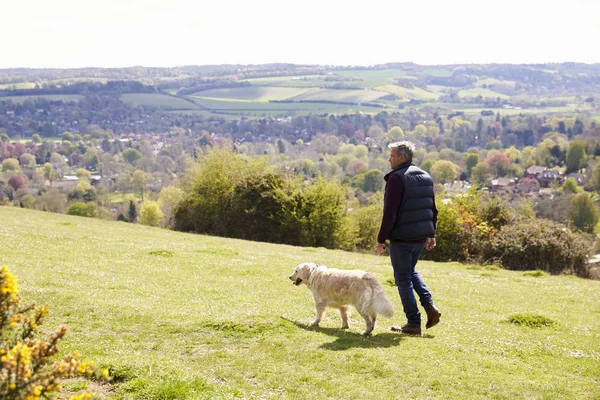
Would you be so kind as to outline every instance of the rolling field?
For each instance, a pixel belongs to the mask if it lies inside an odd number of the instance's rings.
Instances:
[[[191,101],[181,98],[163,94],[143,93],[138,94],[124,94],[120,96],[120,100],[135,107],[146,105],[164,109],[200,109],[201,107]]]
[[[195,98],[220,100],[233,101],[246,101],[267,102],[271,100],[284,100],[301,95],[311,90],[310,88],[303,89],[287,87],[273,87],[251,86],[246,87],[213,89],[195,93],[189,96]]]
[[[369,103],[387,94],[385,92],[373,90],[347,90],[325,89],[314,89],[289,99],[295,101],[332,101],[341,102],[364,103]]]
[[[540,272],[513,272],[495,268],[454,263],[419,262],[418,266],[443,314],[440,324],[419,337],[392,333],[389,326],[405,322],[388,258],[316,248],[303,248],[182,233],[137,225],[12,208],[0,207],[0,265],[5,265],[16,275],[23,300],[50,304],[50,313],[44,328],[53,330],[63,323],[70,328],[60,354],[75,350],[110,371],[115,380],[101,391],[107,399],[396,399],[598,399],[600,390],[600,282],[568,276],[550,276]],[[308,260],[344,269],[365,269],[377,276],[397,311],[393,319],[380,318],[371,338],[360,335],[365,325],[353,309],[348,330],[341,330],[339,314],[334,310],[328,311],[320,327],[310,327],[314,302],[305,286],[296,287],[287,279],[297,264]],[[537,324],[538,317],[545,318],[548,324]]]
[[[81,95],[36,95],[32,96],[27,95],[23,96],[6,96],[0,97],[0,101],[11,101],[14,103],[22,103],[29,100],[45,99],[51,101],[76,102],[77,102],[85,97]]]
[[[243,80],[255,86],[287,87],[321,87],[334,84],[336,82],[328,82],[324,80],[326,76],[324,75],[309,75],[305,76],[289,76],[277,77],[255,78]]]
[[[510,96],[485,88],[475,88],[471,89],[461,90],[458,93],[459,97],[476,97],[480,95],[484,98],[488,97],[493,98],[509,99]]]
[[[394,85],[385,85],[376,87],[376,89],[404,97],[407,101],[411,99],[426,100],[437,100],[441,95],[438,93],[426,90],[417,87],[413,88],[405,88],[400,86]]]

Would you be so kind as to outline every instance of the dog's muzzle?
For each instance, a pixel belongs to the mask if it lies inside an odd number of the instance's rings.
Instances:
[[[302,279],[301,278],[297,278],[296,280],[292,282],[295,285],[300,285],[302,283]],[[292,279],[292,277],[289,278]]]

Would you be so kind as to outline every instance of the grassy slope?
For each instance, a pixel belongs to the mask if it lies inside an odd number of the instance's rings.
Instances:
[[[112,368],[121,380],[115,387],[117,398],[274,398],[306,399],[407,398],[598,398],[600,394],[600,282],[565,276],[527,276],[522,273],[447,263],[419,262],[419,268],[443,313],[442,322],[422,337],[408,337],[389,332],[390,325],[404,322],[396,289],[385,283],[393,277],[388,258],[327,250],[268,244],[181,233],[135,225],[0,207],[0,264],[6,265],[17,275],[23,299],[51,305],[50,317],[44,327],[51,329],[64,322],[71,328],[62,351],[80,350],[82,354]],[[313,313],[312,299],[306,287],[294,287],[287,278],[295,265],[304,261],[314,261],[334,267],[370,269],[382,282],[398,313],[393,320],[380,319],[373,337],[365,338],[359,334],[365,326],[354,312],[350,331],[341,331],[338,313],[329,310],[320,328],[306,326]],[[505,323],[509,315],[522,312],[538,313],[557,322],[557,326],[534,329]]]

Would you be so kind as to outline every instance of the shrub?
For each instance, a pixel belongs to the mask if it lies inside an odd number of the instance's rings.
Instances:
[[[34,304],[22,305],[15,276],[3,265],[0,272],[0,398],[6,400],[52,398],[61,390],[62,379],[76,376],[101,378],[108,379],[108,370],[96,367],[92,361],[81,361],[79,353],[68,354],[61,359],[53,357],[59,353],[58,342],[65,337],[67,329],[64,325],[46,338],[40,336],[39,329],[48,313],[48,306],[38,307]],[[73,396],[70,399],[89,398],[90,393]]]
[[[67,214],[72,215],[86,217],[96,217],[98,214],[98,206],[94,203],[75,202],[68,207]]]
[[[587,276],[587,267],[586,262],[592,245],[587,236],[570,232],[564,226],[551,221],[538,219],[505,226],[493,238],[486,247],[485,254],[486,259],[495,259],[505,268],[513,270],[542,270],[553,274],[566,273],[573,273],[583,277]]]
[[[145,201],[142,206],[140,213],[140,223],[143,225],[153,226],[155,227],[160,226],[163,218],[163,214],[157,202],[149,201]]]

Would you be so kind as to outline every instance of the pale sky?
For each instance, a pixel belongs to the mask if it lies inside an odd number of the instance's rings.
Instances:
[[[367,1],[337,0],[305,0],[294,2],[278,0],[0,0],[0,68],[26,67],[33,68],[122,67],[132,66],[169,67],[185,65],[283,63],[364,66],[389,62],[414,62],[420,64],[488,63],[600,62],[600,0],[509,0],[497,1],[475,0],[371,0]]]

